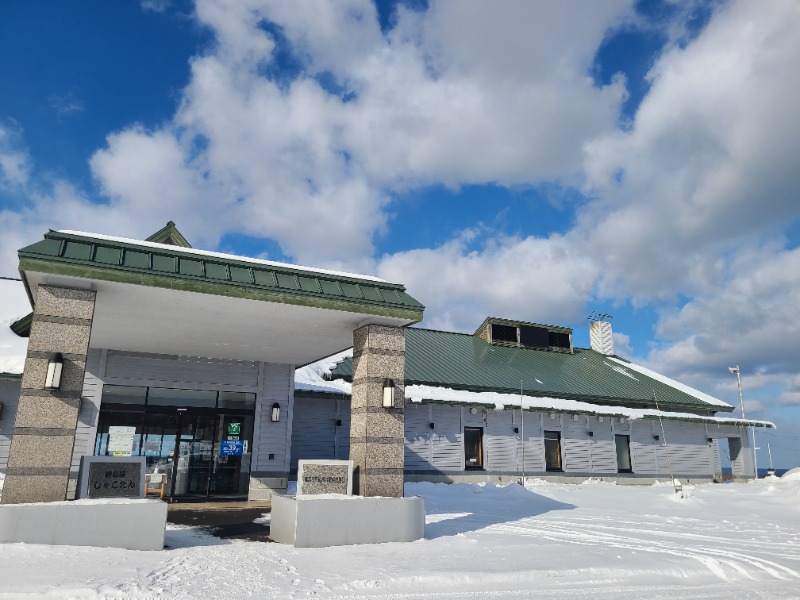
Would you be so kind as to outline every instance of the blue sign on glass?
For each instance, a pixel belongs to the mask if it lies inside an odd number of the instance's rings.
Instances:
[[[220,456],[242,456],[243,452],[243,440],[222,440],[220,446]]]

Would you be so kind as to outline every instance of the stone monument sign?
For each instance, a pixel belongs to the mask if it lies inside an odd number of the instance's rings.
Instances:
[[[299,460],[298,467],[297,495],[328,494],[339,494],[352,495],[353,481],[353,461],[347,460]]]
[[[86,456],[82,458],[79,480],[78,498],[141,498],[145,497],[144,477],[146,468],[145,457],[118,456],[114,457],[104,456]]]

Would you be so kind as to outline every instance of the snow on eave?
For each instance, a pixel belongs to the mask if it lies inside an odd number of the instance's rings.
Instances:
[[[330,375],[333,368],[343,360],[352,357],[354,351],[350,348],[295,370],[295,390],[350,395],[352,391],[352,383],[339,379],[330,381],[325,378]]]
[[[373,276],[324,269],[261,259],[211,251],[183,247],[129,238],[69,230],[58,230],[57,233],[80,236],[159,249],[189,254],[200,255],[227,260],[231,260],[281,268],[286,268],[339,277],[345,277],[381,283],[390,283],[383,279]]]
[[[0,298],[4,299],[0,305],[0,372],[15,375],[22,374],[27,352],[28,339],[19,337],[11,329],[11,325],[23,317],[30,313],[30,302],[22,282],[13,280],[0,280]]]
[[[638,372],[644,375],[692,396],[701,401],[714,406],[733,408],[731,405],[714,397],[644,367],[635,363],[619,359],[612,356],[606,358],[624,367]]]
[[[526,409],[558,412],[581,413],[602,416],[611,416],[624,417],[630,420],[663,418],[669,420],[677,420],[741,426],[754,426],[774,428],[774,423],[767,421],[745,420],[725,417],[705,416],[688,413],[661,411],[653,409],[637,409],[619,406],[597,405],[575,400],[547,397],[522,396],[515,394],[492,392],[474,392],[442,387],[419,385],[410,385],[405,388],[406,399],[413,403],[428,401],[450,402],[456,404],[477,404],[491,406],[496,410],[502,410],[506,408],[519,408],[521,404]]]

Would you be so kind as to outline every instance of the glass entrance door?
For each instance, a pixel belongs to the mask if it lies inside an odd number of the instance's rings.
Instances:
[[[178,412],[178,433],[176,441],[175,458],[173,469],[173,478],[172,497],[176,498],[193,496],[206,497],[209,493],[210,476],[213,465],[216,415],[199,414],[186,410]]]

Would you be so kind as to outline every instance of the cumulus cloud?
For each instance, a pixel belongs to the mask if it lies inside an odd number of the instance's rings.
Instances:
[[[474,331],[486,316],[514,317],[539,322],[561,322],[575,318],[583,311],[595,282],[595,268],[590,258],[571,247],[569,241],[560,236],[519,238],[483,236],[477,240],[470,235],[449,242],[438,248],[410,250],[383,257],[378,266],[379,275],[390,280],[404,281],[411,294],[425,301],[430,318],[426,318],[426,327]]]
[[[583,212],[581,226],[586,231],[590,249],[604,253],[608,267],[601,291],[607,294],[631,295],[646,301],[680,293],[698,293],[717,286],[726,277],[724,253],[775,232],[800,213],[795,191],[800,187],[800,172],[795,166],[800,136],[800,118],[792,100],[800,91],[800,36],[800,6],[790,2],[775,3],[767,7],[746,2],[733,2],[720,7],[704,31],[688,46],[668,48],[650,71],[651,89],[641,104],[630,130],[598,138],[586,146],[586,191],[601,198]]]
[[[363,264],[386,226],[386,205],[393,193],[437,182],[450,186],[488,182],[510,185],[574,176],[580,169],[584,142],[614,128],[625,91],[622,80],[597,88],[587,70],[604,35],[630,12],[630,2],[589,4],[583,12],[560,6],[537,9],[526,2],[507,3],[501,11],[479,2],[436,3],[424,14],[399,8],[396,26],[384,36],[373,4],[367,0],[295,3],[218,0],[198,1],[196,18],[215,33],[215,48],[191,61],[192,75],[173,123],[152,132],[135,127],[114,134],[92,160],[93,171],[107,193],[131,208],[159,203],[161,221],[169,209],[176,221],[188,215],[187,234],[211,243],[231,231],[277,240],[284,252],[303,262],[322,264]],[[275,60],[276,26],[303,69],[289,83],[269,75]],[[157,184],[143,181],[160,155],[167,157]],[[155,187],[168,202],[143,199]],[[199,218],[187,203],[192,196],[203,209]]]
[[[666,25],[668,42],[648,73],[650,87],[631,121],[622,123],[619,114],[627,93],[622,75],[601,86],[589,76],[599,47],[618,27],[639,27],[632,1],[540,4],[521,0],[497,5],[477,1],[431,2],[428,10],[414,11],[399,5],[391,29],[381,32],[373,3],[366,0],[287,2],[252,0],[197,0],[195,19],[212,32],[214,43],[191,59],[191,75],[173,119],[153,129],[134,124],[113,133],[91,159],[91,170],[104,196],[100,205],[65,181],[31,182],[31,162],[23,148],[0,131],[0,185],[25,189],[30,201],[1,215],[11,232],[0,241],[4,257],[51,227],[72,227],[142,237],[173,219],[196,246],[215,247],[228,232],[277,241],[284,253],[303,263],[370,271],[403,283],[427,305],[427,326],[471,330],[488,314],[559,324],[580,317],[594,298],[651,306],[658,312],[657,342],[646,360],[658,369],[709,390],[714,388],[712,373],[737,362],[757,373],[748,384],[772,390],[787,404],[795,401],[800,385],[795,381],[798,333],[791,307],[798,305],[799,251],[780,235],[799,215],[800,116],[793,101],[800,92],[800,6],[795,2],[754,3],[742,1],[714,4],[708,25],[694,36],[687,35],[691,6]],[[579,186],[585,198],[573,227],[557,235],[513,236],[478,227],[435,245],[376,256],[375,248],[404,192],[434,185],[488,184],[503,186]],[[618,350],[630,349],[629,340],[617,335]],[[147,1],[143,8],[157,11],[164,3]]]

